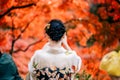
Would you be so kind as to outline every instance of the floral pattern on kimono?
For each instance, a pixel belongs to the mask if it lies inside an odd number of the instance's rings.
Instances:
[[[50,67],[45,67],[41,69],[35,69],[34,71],[37,79],[40,80],[71,80],[71,76],[73,72],[72,71],[70,68],[67,68],[65,67],[61,69],[54,66]]]

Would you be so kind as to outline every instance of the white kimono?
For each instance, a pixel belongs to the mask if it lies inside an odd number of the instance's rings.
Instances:
[[[78,56],[77,55],[75,51],[68,51],[62,47],[52,47],[48,44],[50,43],[46,43],[46,44],[41,50],[37,50],[32,57],[28,65],[28,67],[30,74],[30,80],[72,80],[74,79],[74,75],[80,70],[81,64],[82,62],[80,57]]]

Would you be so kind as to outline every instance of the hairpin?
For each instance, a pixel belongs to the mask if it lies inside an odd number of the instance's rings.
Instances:
[[[49,29],[50,28],[50,24],[47,24],[46,27],[46,29]]]

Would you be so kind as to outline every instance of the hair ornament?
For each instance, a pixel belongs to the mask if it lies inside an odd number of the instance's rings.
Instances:
[[[50,28],[50,24],[47,24],[46,27],[46,29],[49,29]]]

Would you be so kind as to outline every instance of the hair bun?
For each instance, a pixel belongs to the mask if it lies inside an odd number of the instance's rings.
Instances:
[[[58,41],[61,40],[62,37],[66,31],[63,23],[62,22],[62,21],[55,19],[52,20],[47,24],[45,29],[47,34],[50,38],[51,39],[54,41]]]

